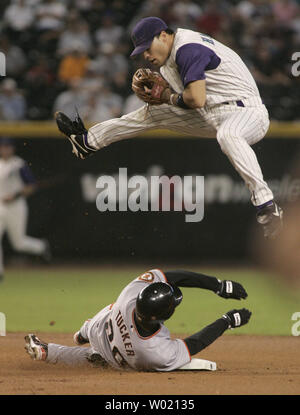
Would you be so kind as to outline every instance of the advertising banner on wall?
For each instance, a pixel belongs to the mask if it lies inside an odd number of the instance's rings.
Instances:
[[[136,138],[114,144],[85,160],[76,159],[71,153],[71,146],[63,139],[44,139],[18,140],[17,151],[30,165],[39,183],[39,190],[29,201],[30,208],[29,229],[30,234],[49,238],[55,258],[95,259],[100,261],[104,259],[126,260],[126,258],[147,259],[155,258],[170,259],[217,260],[222,259],[233,260],[246,258],[249,232],[255,225],[255,210],[250,201],[250,193],[242,180],[220,149],[217,141],[212,139],[177,138],[157,139]],[[280,204],[297,200],[300,196],[300,178],[292,175],[292,165],[300,149],[300,141],[296,139],[265,139],[254,147],[265,178]]]

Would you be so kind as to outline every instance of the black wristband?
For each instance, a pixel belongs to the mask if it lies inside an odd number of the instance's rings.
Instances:
[[[186,109],[190,109],[185,103],[183,99],[183,95],[181,94],[179,94],[177,99],[176,101],[176,105],[180,107],[181,108]]]

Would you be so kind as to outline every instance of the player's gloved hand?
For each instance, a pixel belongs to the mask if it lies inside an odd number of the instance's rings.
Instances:
[[[235,309],[232,310],[223,315],[222,317],[227,323],[228,321],[228,328],[234,328],[242,326],[248,323],[249,320],[252,314],[253,313],[248,310],[244,308],[239,310]]]
[[[217,293],[220,297],[227,299],[231,298],[232,299],[236,299],[238,300],[247,298],[248,295],[242,285],[236,282],[228,280],[222,280],[224,281],[220,281],[220,287]]]
[[[134,74],[132,80],[132,89],[137,96],[142,100],[147,103],[151,105],[160,105],[164,103],[168,103],[170,94],[170,87],[167,81],[157,72],[151,70],[147,68],[139,68]]]

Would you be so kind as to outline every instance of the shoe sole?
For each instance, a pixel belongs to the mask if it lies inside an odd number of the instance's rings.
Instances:
[[[26,335],[24,339],[25,339],[26,344],[25,345],[25,349],[30,356],[33,360],[36,360],[37,356],[36,352],[33,347],[34,343],[31,337],[31,335]]]
[[[32,338],[33,334],[28,334],[30,335],[26,335],[24,339],[25,339],[26,344],[25,345],[25,349],[30,356],[33,360],[45,360],[43,357],[45,352],[42,346],[36,345],[33,339]],[[38,347],[42,348],[41,349],[41,351],[39,354]]]
[[[72,136],[67,138],[69,139],[69,140],[72,145],[72,154],[73,152],[76,156],[77,157],[81,159],[85,159],[86,157],[80,152],[78,150],[75,144],[75,143],[77,144],[75,140],[72,139]]]

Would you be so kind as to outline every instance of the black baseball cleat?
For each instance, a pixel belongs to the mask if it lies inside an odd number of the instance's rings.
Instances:
[[[263,228],[264,237],[268,239],[275,239],[281,231],[283,226],[283,211],[274,201],[270,201],[269,203],[262,206],[258,210],[256,215],[257,221]]]
[[[83,122],[78,113],[77,115],[74,121],[73,121],[62,112],[55,112],[55,118],[58,128],[63,134],[67,136],[72,145],[72,152],[79,158],[84,159],[92,154],[97,151],[89,146],[87,142],[87,137],[88,131],[85,127]]]

